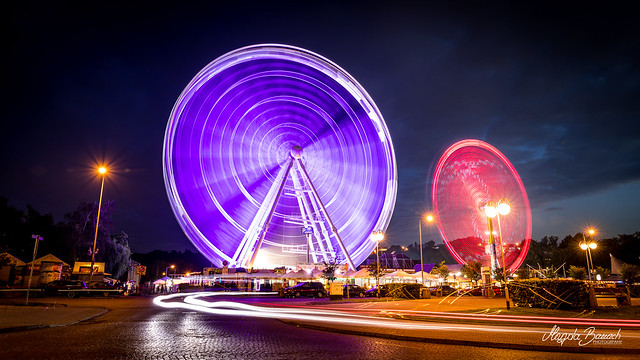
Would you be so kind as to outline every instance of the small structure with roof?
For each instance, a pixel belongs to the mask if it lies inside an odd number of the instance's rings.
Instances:
[[[5,252],[0,254],[0,284],[3,285],[14,286],[14,284],[20,285],[22,281],[23,276],[22,274],[25,267],[26,263],[18,258],[10,254]]]
[[[40,286],[56,280],[60,280],[67,279],[70,266],[66,263],[52,254],[48,254],[31,262],[27,263],[27,272],[33,266],[34,276],[31,283],[31,286]],[[28,276],[23,277],[23,286],[26,286],[28,281]]]

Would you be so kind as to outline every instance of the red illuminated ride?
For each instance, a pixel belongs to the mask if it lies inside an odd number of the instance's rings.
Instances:
[[[435,170],[432,191],[432,202],[436,215],[438,227],[444,242],[453,257],[460,263],[465,264],[471,261],[480,261],[483,266],[491,266],[491,253],[488,220],[483,207],[490,202],[497,202],[501,199],[508,199],[511,205],[511,211],[498,219],[500,226],[493,220],[493,233],[496,245],[498,264],[502,268],[502,251],[501,242],[504,247],[504,261],[511,274],[521,265],[525,258],[530,244],[532,226],[530,204],[523,184],[514,167],[504,155],[494,147],[483,141],[470,139],[457,142],[446,150],[439,161]]]

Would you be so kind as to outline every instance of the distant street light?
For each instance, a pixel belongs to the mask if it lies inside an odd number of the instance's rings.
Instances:
[[[420,218],[419,220],[419,230],[420,250],[420,257],[421,277],[422,285],[424,285],[424,278],[423,257],[422,236],[422,222]],[[424,217],[427,223],[431,223],[434,221],[434,217],[432,214],[428,214]]]
[[[378,230],[380,231],[373,231],[371,235],[371,239],[376,242],[376,251],[377,261],[376,282],[376,286],[377,298],[380,298],[379,277],[380,273],[379,254],[379,244],[384,238],[384,234],[382,230]]]
[[[171,265],[167,267],[166,268],[165,273],[168,278],[169,276],[168,269],[171,268],[171,269],[175,269],[175,265]]]
[[[586,260],[587,264],[589,281],[592,281],[592,274],[595,270],[593,266],[591,252],[592,248],[594,251],[597,247],[597,243],[593,241],[587,242],[585,235],[582,232],[583,238],[583,242],[580,244],[580,248],[585,251]],[[591,228],[586,231],[592,236],[595,234],[595,229]]]
[[[95,262],[96,247],[98,232],[100,215],[101,211],[101,204],[103,195],[104,183],[105,178],[108,170],[105,166],[101,166],[96,170],[102,177],[100,194],[98,208],[93,246],[91,256],[92,256],[91,261],[90,277],[89,282],[89,286],[91,286],[93,278]]]

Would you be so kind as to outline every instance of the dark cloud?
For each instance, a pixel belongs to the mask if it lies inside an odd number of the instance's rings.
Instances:
[[[198,3],[169,7],[136,3],[118,6],[44,4],[39,6],[9,5],[3,30],[7,37],[3,119],[0,131],[1,170],[0,193],[18,206],[28,203],[43,212],[53,212],[58,220],[80,202],[96,198],[98,190],[87,169],[92,159],[113,158],[123,171],[107,185],[106,196],[118,199],[116,225],[129,233],[136,250],[182,248],[188,245],[172,215],[165,193],[161,165],[162,140],[169,113],[181,90],[203,66],[229,50],[256,43],[279,42],[304,47],[332,59],[361,82],[379,106],[391,132],[398,162],[398,199],[388,235],[395,241],[408,243],[417,240],[417,217],[430,207],[430,188],[434,165],[444,149],[459,139],[476,138],[489,142],[503,152],[516,167],[528,191],[532,206],[546,210],[554,200],[578,198],[640,179],[640,102],[638,15],[626,3],[590,4],[457,2],[440,5],[403,4],[398,6],[339,2],[314,5],[286,2]]]

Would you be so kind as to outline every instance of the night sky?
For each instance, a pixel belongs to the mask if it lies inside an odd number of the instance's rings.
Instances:
[[[82,201],[97,201],[100,183],[92,172],[95,162],[107,161],[114,172],[105,183],[105,200],[115,199],[114,231],[127,231],[133,252],[191,248],[173,215],[165,190],[162,169],[162,150],[165,127],[175,100],[197,72],[214,59],[235,48],[262,43],[281,43],[302,47],[331,59],[357,79],[375,100],[390,130],[397,157],[399,189],[395,211],[386,236],[390,244],[408,244],[418,241],[417,217],[431,207],[430,186],[434,167],[443,151],[457,140],[476,138],[494,145],[512,161],[524,184],[532,206],[534,240],[546,235],[564,236],[582,231],[587,225],[597,226],[601,238],[640,231],[640,18],[631,3],[539,2],[505,4],[496,2],[444,2],[440,5],[374,5],[370,2],[344,4],[340,2],[262,2],[231,1],[225,2],[176,2],[172,7],[157,3],[117,5],[107,2],[74,5],[12,3],[3,10],[3,110],[0,134],[0,195],[8,198],[11,205],[24,209],[28,204],[60,221]],[[436,230],[424,228],[425,240],[440,240]]]

